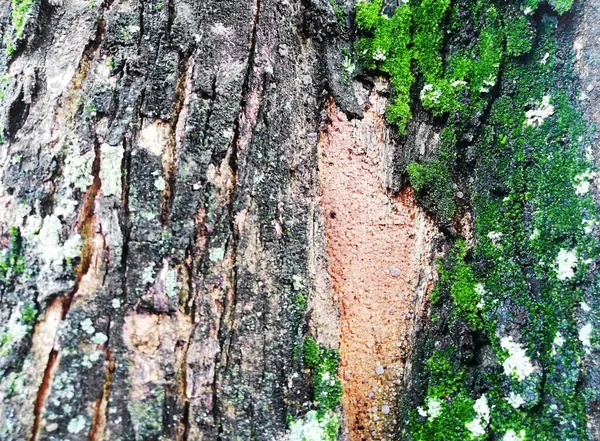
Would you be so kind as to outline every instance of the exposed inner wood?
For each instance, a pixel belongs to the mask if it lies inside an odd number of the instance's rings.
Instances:
[[[386,141],[383,113],[385,99],[373,93],[370,98],[370,109],[362,120],[349,120],[332,102],[328,109],[331,122],[326,132],[322,133],[319,148],[319,168],[322,197],[321,201],[326,217],[327,250],[334,294],[338,299],[341,311],[340,370],[344,388],[343,405],[347,420],[350,440],[388,439],[395,424],[395,392],[402,379],[413,321],[416,289],[424,247],[421,241],[430,239],[433,233],[433,225],[416,205],[413,193],[409,188],[398,195],[390,195],[383,186],[389,141]]]

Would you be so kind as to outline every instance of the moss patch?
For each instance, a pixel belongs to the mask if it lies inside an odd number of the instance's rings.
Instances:
[[[572,53],[557,44],[571,37],[560,34],[559,17],[571,7],[572,1],[554,1],[541,12],[538,0],[511,2],[476,1],[436,2],[414,0],[398,7],[389,19],[384,16],[381,2],[373,1],[357,8],[357,25],[363,36],[357,48],[363,67],[389,73],[395,97],[388,117],[403,135],[415,98],[419,106],[438,116],[444,128],[438,152],[433,157],[407,166],[410,181],[425,207],[437,213],[441,221],[453,217],[453,185],[461,189],[474,215],[474,246],[472,250],[458,237],[440,266],[440,282],[432,294],[435,333],[423,336],[427,349],[415,378],[423,394],[406,409],[411,418],[401,435],[408,439],[422,440],[515,439],[540,440],[556,439],[587,440],[585,411],[586,393],[579,382],[582,372],[581,359],[598,345],[594,325],[578,319],[581,301],[598,283],[589,270],[600,255],[598,242],[592,233],[599,220],[598,210],[591,196],[590,185],[596,171],[586,154],[592,137],[577,107],[576,79],[572,71]],[[485,394],[489,407],[489,420],[477,416],[477,401]],[[394,105],[403,107],[402,118],[395,118]]]

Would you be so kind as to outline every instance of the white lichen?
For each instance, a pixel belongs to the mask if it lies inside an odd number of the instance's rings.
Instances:
[[[304,283],[302,277],[299,275],[293,275],[292,278],[292,286],[295,291],[299,291],[303,289],[304,287]]]
[[[84,192],[92,183],[93,181],[92,169],[95,156],[94,151],[89,151],[83,155],[73,154],[66,157],[63,171],[63,175],[66,183]]]
[[[593,151],[591,146],[587,146],[585,149],[585,157],[587,161],[593,161],[594,159]]]
[[[318,413],[313,410],[308,412],[304,418],[293,422],[290,426],[289,441],[333,441],[327,431],[328,426],[339,424],[339,416],[335,414],[328,412],[319,417]]]
[[[487,237],[494,245],[498,245],[498,244],[503,236],[503,233],[501,232],[490,231],[487,235]]]
[[[75,200],[69,197],[65,197],[58,200],[57,205],[53,213],[57,216],[61,216],[65,218],[69,217],[74,214],[79,203]]]
[[[525,405],[525,401],[522,396],[513,392],[510,392],[509,396],[505,399],[514,409],[521,407],[524,403]]]
[[[352,61],[350,57],[346,56],[345,57],[342,63],[342,68],[346,76],[349,77],[354,73],[356,68],[356,64]]]
[[[585,302],[581,302],[580,305],[581,309],[585,312],[589,312],[591,311],[591,307]]]
[[[453,87],[463,86],[467,85],[467,82],[463,80],[456,80],[450,85]]]
[[[565,342],[565,340],[562,335],[558,330],[555,337],[554,341],[553,339],[553,344],[558,347],[562,347]]]
[[[75,234],[66,240],[62,248],[62,253],[65,258],[70,259],[80,256],[81,252],[82,244],[82,239],[79,234]]]
[[[122,180],[122,165],[124,150],[122,146],[111,146],[108,144],[101,144],[101,165],[99,174],[101,182],[101,189],[104,196],[108,196],[113,195],[119,197],[121,196]]]
[[[476,417],[470,422],[466,424],[466,428],[470,431],[472,437],[476,437],[485,435],[485,428],[489,425],[490,419],[490,409],[488,403],[487,398],[484,394],[474,402],[474,409],[476,413]]]
[[[427,406],[428,420],[430,421],[438,417],[441,413],[441,409],[442,405],[441,401],[435,398],[428,398],[427,402]]]
[[[385,52],[383,49],[379,48],[377,48],[373,54],[373,59],[377,61],[385,61],[387,57],[386,58]]]
[[[574,250],[569,250],[561,249],[558,254],[554,264],[554,267],[557,273],[557,278],[560,280],[567,280],[572,278],[575,274],[575,270],[577,263],[577,258],[576,254]]]
[[[589,234],[591,234],[596,226],[598,225],[598,221],[597,221],[593,219],[583,219],[582,222],[584,233]]]
[[[477,295],[478,294],[480,298],[480,299],[476,306],[478,309],[482,309],[485,305],[485,301],[484,297],[486,293],[484,286],[482,283],[477,283],[474,288]]]
[[[550,96],[547,95],[542,98],[542,101],[537,109],[533,109],[526,112],[526,119],[527,117],[526,125],[538,127],[543,123],[545,119],[554,114],[554,106],[550,104]]]
[[[159,191],[164,191],[166,187],[166,182],[162,176],[159,176],[154,182],[154,187]]]
[[[429,104],[438,103],[441,95],[441,90],[438,89],[434,90],[433,84],[426,84],[423,88],[420,93],[420,97],[423,103],[427,104],[429,101]]]
[[[503,441],[523,441],[525,438],[525,431],[523,430],[520,431],[519,436],[514,430],[510,429],[504,434]]]
[[[592,337],[593,329],[593,325],[590,323],[588,323],[585,325],[579,330],[578,337],[581,342],[586,349],[588,352],[592,345],[591,341]]]
[[[509,354],[508,358],[504,361],[503,365],[506,375],[516,377],[520,381],[524,380],[534,372],[534,367],[530,359],[526,354],[526,350],[518,343],[513,341],[511,336],[501,338],[501,347],[506,350]]]
[[[577,195],[583,195],[587,194],[590,190],[591,186],[591,182],[597,174],[589,170],[578,175],[573,179],[575,180],[574,184],[575,191]]]

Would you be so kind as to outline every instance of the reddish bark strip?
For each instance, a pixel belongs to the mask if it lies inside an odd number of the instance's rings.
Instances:
[[[343,406],[347,418],[350,440],[387,439],[386,429],[392,429],[395,417],[395,393],[401,380],[412,326],[416,287],[424,248],[423,243],[432,237],[432,224],[416,206],[412,190],[408,189],[397,196],[388,195],[382,184],[385,171],[386,144],[384,118],[377,112],[386,105],[383,98],[373,94],[370,99],[372,105],[362,120],[349,121],[332,103],[327,110],[332,121],[327,131],[322,134],[319,149],[320,172],[322,195],[321,201],[326,217],[327,250],[334,294],[339,300],[341,312],[341,373],[344,389]]]

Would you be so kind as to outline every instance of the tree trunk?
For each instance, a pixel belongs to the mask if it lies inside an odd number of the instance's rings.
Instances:
[[[478,18],[493,8],[507,14],[498,30],[524,15],[532,43],[527,50],[512,49],[509,31],[498,43],[504,50],[479,104],[460,94],[461,110],[435,107],[446,95],[429,95],[431,75],[417,49],[428,28],[419,24],[431,1],[373,1],[380,25],[365,25],[354,0],[102,0],[13,0],[2,5],[0,75],[0,435],[2,441],[252,440],[329,441],[470,439],[476,420],[489,440],[546,439],[549,432],[561,440],[600,439],[599,317],[595,187],[591,175],[580,174],[586,151],[598,156],[592,124],[600,124],[597,97],[600,2],[593,0],[565,8],[565,0],[514,6],[499,2],[453,2],[431,29],[444,29],[443,42],[429,41],[449,79],[454,73],[450,56],[464,52],[483,66],[486,59],[472,48],[485,38]],[[402,52],[396,27],[392,29],[393,45],[364,62],[362,48],[370,47],[407,8],[412,8],[409,46]],[[553,67],[539,77],[558,84],[546,90],[550,103],[533,96],[518,102],[517,74],[536,79],[536,65]],[[412,114],[404,128],[388,110],[401,101],[402,82],[411,76],[407,104]],[[516,287],[484,294],[493,280],[504,280],[498,261],[512,261]],[[563,185],[565,207],[555,207],[551,186],[561,173],[576,181]],[[516,230],[487,231],[485,221],[509,219],[518,210]],[[519,247],[538,227],[554,248]],[[411,53],[407,75],[397,75],[384,61]],[[557,172],[534,153],[554,143],[562,147],[548,153],[562,163]],[[536,169],[550,184],[515,181],[518,167],[521,178]],[[521,382],[522,367],[506,368],[518,352],[532,372]],[[436,373],[463,375],[441,392]],[[459,401],[467,407],[466,418],[445,419]],[[500,119],[504,106],[521,117],[517,125]],[[449,129],[455,133],[450,160],[443,156]],[[434,364],[441,354],[449,354],[449,372]],[[440,164],[451,171],[442,179],[431,173]],[[558,103],[561,99],[579,113],[571,118]],[[570,204],[572,193],[589,199],[582,206]],[[554,220],[575,219],[576,233]],[[452,77],[445,87],[462,88],[462,78]],[[524,403],[503,409],[504,396]],[[484,395],[491,404],[491,414],[480,411]],[[510,146],[504,152],[484,150],[490,146]],[[514,196],[515,210],[500,205]],[[552,226],[535,220],[541,212]]]

